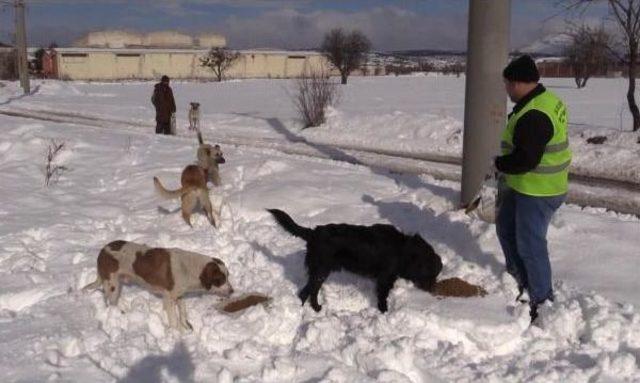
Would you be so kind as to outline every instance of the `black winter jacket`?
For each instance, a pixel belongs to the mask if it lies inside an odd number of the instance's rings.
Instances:
[[[522,174],[530,171],[537,167],[541,160],[547,143],[552,139],[554,130],[552,122],[546,114],[537,110],[531,110],[527,112],[518,120],[514,130],[513,142],[514,150],[509,154],[497,157],[495,161],[496,168],[501,172],[508,174]],[[521,110],[528,102],[546,90],[543,85],[539,85],[519,101],[514,107],[509,117]]]

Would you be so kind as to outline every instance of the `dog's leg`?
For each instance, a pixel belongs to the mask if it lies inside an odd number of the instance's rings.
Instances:
[[[192,212],[196,205],[197,201],[197,197],[194,197],[191,192],[189,192],[182,195],[181,200],[181,204],[182,216],[184,220],[188,225],[192,227],[192,225],[190,221],[190,217]]]
[[[209,198],[207,190],[201,190],[199,193],[199,199],[198,197],[199,202],[205,211],[210,222],[213,226],[217,228],[220,220],[220,216],[216,211],[215,215],[213,210],[211,202]]]
[[[313,309],[318,312],[323,308],[318,302],[318,294],[321,287],[324,282],[328,276],[330,272],[322,270],[314,272],[310,272],[308,285],[309,287],[308,294],[310,298],[310,303]]]
[[[112,295],[111,288],[111,284],[109,280],[108,279],[102,281],[102,288],[104,295],[106,305],[109,306],[111,299],[111,293]]]
[[[175,301],[168,295],[163,295],[163,306],[167,316],[170,328],[179,329],[176,317],[175,305]]]
[[[392,276],[390,277],[382,277],[377,280],[376,288],[377,294],[377,298],[378,302],[377,302],[379,310],[384,313],[388,310],[387,300],[391,289],[392,289],[397,277]]]
[[[103,290],[105,294],[107,305],[116,306],[118,302],[121,290],[121,285],[118,276],[111,275],[107,280],[103,281]]]
[[[301,300],[303,306],[304,305],[309,296],[311,288],[311,281],[309,280],[307,284],[299,291],[298,296]]]
[[[192,325],[189,322],[187,316],[186,307],[184,302],[183,299],[179,298],[178,297],[177,302],[179,311],[180,323],[183,328],[192,331],[193,329]]]

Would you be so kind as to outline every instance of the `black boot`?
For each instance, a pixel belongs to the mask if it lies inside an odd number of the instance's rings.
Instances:
[[[530,324],[534,324],[535,321],[538,317],[538,306],[539,305],[531,303],[533,304],[530,304],[530,316],[531,320]]]
[[[524,286],[520,285],[518,287],[518,294],[515,300],[517,301],[515,302],[525,303],[529,302],[525,299],[519,299],[521,298],[523,294],[525,289]]]

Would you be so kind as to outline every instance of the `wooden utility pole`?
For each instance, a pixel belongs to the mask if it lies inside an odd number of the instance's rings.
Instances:
[[[22,87],[25,94],[29,94],[30,92],[29,74],[27,58],[27,43],[26,38],[25,15],[25,7],[24,0],[15,0],[15,16],[16,38],[16,44],[18,65],[18,69],[21,87]]]

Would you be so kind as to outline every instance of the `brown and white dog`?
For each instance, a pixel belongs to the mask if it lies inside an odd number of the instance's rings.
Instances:
[[[167,190],[156,176],[153,178],[156,191],[164,198],[181,198],[181,205],[182,217],[187,224],[191,227],[190,217],[198,203],[202,206],[210,222],[214,227],[218,227],[218,223],[220,220],[220,212],[213,209],[209,196],[209,191],[206,184],[206,173],[199,165],[189,165],[183,169],[181,176],[181,188],[174,190]]]
[[[145,245],[121,240],[117,240],[110,243],[101,249],[97,259],[97,269],[98,275],[96,281],[84,287],[83,290],[93,289],[101,286],[108,305],[117,305],[121,290],[121,280],[134,282],[152,292],[162,295],[164,309],[167,314],[169,325],[174,328],[181,329],[193,329],[187,318],[186,308],[181,297],[185,294],[191,292],[208,292],[228,298],[234,291],[228,280],[228,270],[221,260],[196,253],[174,248],[151,248]],[[178,308],[179,326],[176,317],[176,307]]]
[[[190,217],[193,211],[199,203],[205,211],[208,219],[214,227],[218,227],[220,220],[220,210],[213,210],[209,197],[209,190],[207,187],[207,182],[210,177],[215,186],[220,186],[220,179],[218,165],[226,162],[219,145],[212,146],[208,144],[204,144],[201,133],[198,131],[198,139],[200,144],[197,153],[197,164],[186,166],[183,170],[181,176],[181,188],[174,190],[167,190],[156,176],[153,178],[156,191],[164,198],[181,198],[181,207],[183,219],[191,227]]]

